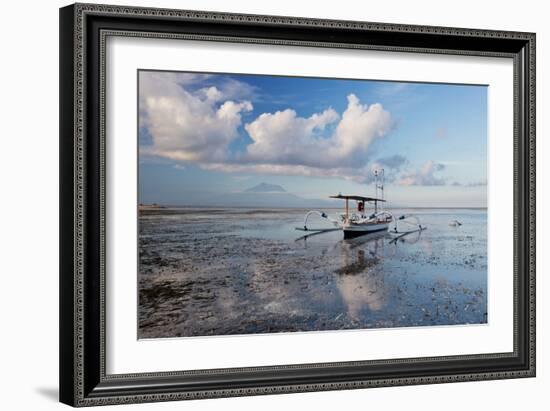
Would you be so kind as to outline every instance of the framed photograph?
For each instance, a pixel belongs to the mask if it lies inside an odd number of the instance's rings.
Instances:
[[[60,9],[60,202],[61,206],[60,309],[60,400],[68,405],[81,406],[529,377],[535,376],[535,34],[531,33],[82,4]]]

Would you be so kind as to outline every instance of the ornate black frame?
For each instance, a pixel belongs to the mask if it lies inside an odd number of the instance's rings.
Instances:
[[[76,4],[60,9],[60,358],[60,401],[75,406],[81,406],[312,391],[526,377],[535,377],[535,34],[527,33],[297,18],[83,4]],[[105,312],[104,287],[105,181],[104,144],[105,38],[112,35],[208,40],[431,53],[475,55],[512,58],[514,63],[514,352],[462,356],[384,360],[194,371],[193,370],[129,375],[106,375],[105,370]]]

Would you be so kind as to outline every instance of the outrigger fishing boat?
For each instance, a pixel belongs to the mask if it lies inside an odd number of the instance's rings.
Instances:
[[[329,198],[345,200],[345,206],[344,213],[340,215],[340,221],[334,219],[330,217],[324,212],[316,210],[309,211],[305,216],[303,227],[296,227],[297,230],[318,233],[340,230],[344,231],[344,239],[348,239],[373,233],[385,231],[400,237],[411,233],[425,230],[426,228],[421,225],[417,217],[410,215],[402,215],[396,218],[389,212],[382,209],[381,203],[385,203],[383,179],[385,177],[383,168],[379,174],[378,170],[374,172],[375,177],[376,197],[369,197],[357,195],[344,195],[340,193]],[[333,224],[334,228],[308,228],[307,221],[310,216],[315,214],[328,220]],[[356,201],[356,211],[350,211],[350,200]],[[373,210],[369,213],[366,212],[366,204],[373,204]],[[398,223],[408,224],[410,226],[406,230],[402,230]],[[393,221],[393,227],[389,228]],[[379,190],[381,195],[378,197]]]
[[[341,199],[345,199],[345,212],[342,216],[342,227],[345,239],[351,238],[379,231],[387,231],[389,226],[393,219],[392,215],[388,212],[378,210],[378,202],[385,202],[385,200],[378,198],[353,195],[345,195],[339,194],[335,196],[330,196],[330,198]],[[349,206],[349,200],[355,200],[357,203],[357,211],[350,213]],[[374,203],[374,213],[366,214],[365,203]]]

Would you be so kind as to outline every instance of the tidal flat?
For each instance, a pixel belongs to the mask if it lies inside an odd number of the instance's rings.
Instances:
[[[138,338],[157,338],[403,327],[479,324],[487,324],[487,209],[434,209],[390,210],[393,214],[412,213],[418,216],[427,230],[405,236],[396,241],[387,233],[372,234],[344,241],[342,231],[337,231],[301,238],[304,233],[294,229],[303,225],[304,209],[191,208],[161,208],[139,211]],[[328,227],[326,221],[312,221],[309,225]],[[463,224],[455,228],[448,224],[456,219]],[[324,210],[333,217],[342,210]]]

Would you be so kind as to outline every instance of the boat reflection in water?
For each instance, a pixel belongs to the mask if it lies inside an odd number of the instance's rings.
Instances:
[[[374,233],[348,240],[344,240],[339,243],[341,254],[341,267],[334,271],[338,276],[336,283],[343,301],[347,308],[347,313],[350,318],[359,321],[362,316],[362,310],[366,307],[372,311],[379,311],[386,302],[387,291],[383,273],[377,268],[384,257],[384,248],[387,244],[388,234],[384,233]]]
[[[338,243],[341,257],[341,267],[334,271],[338,276],[336,283],[343,301],[347,308],[347,316],[356,321],[360,321],[365,316],[365,309],[372,311],[381,311],[392,297],[382,268],[384,259],[393,257],[399,244],[416,244],[421,237],[421,231],[401,237],[395,241],[387,232],[370,234],[352,239],[344,240]]]
[[[421,239],[422,231],[413,232],[396,238],[386,231],[370,233],[359,237],[340,240],[326,247],[322,252],[325,258],[330,259],[335,288],[341,300],[340,304],[332,301],[334,307],[341,305],[341,313],[340,318],[364,326],[369,323],[369,319],[384,317],[386,311],[395,311],[396,295],[402,292],[400,286],[396,284],[395,278],[388,269],[399,248],[416,244]],[[308,237],[312,240],[318,238],[318,233],[314,233],[299,238],[307,249]],[[317,292],[325,293],[327,289],[322,289]]]

